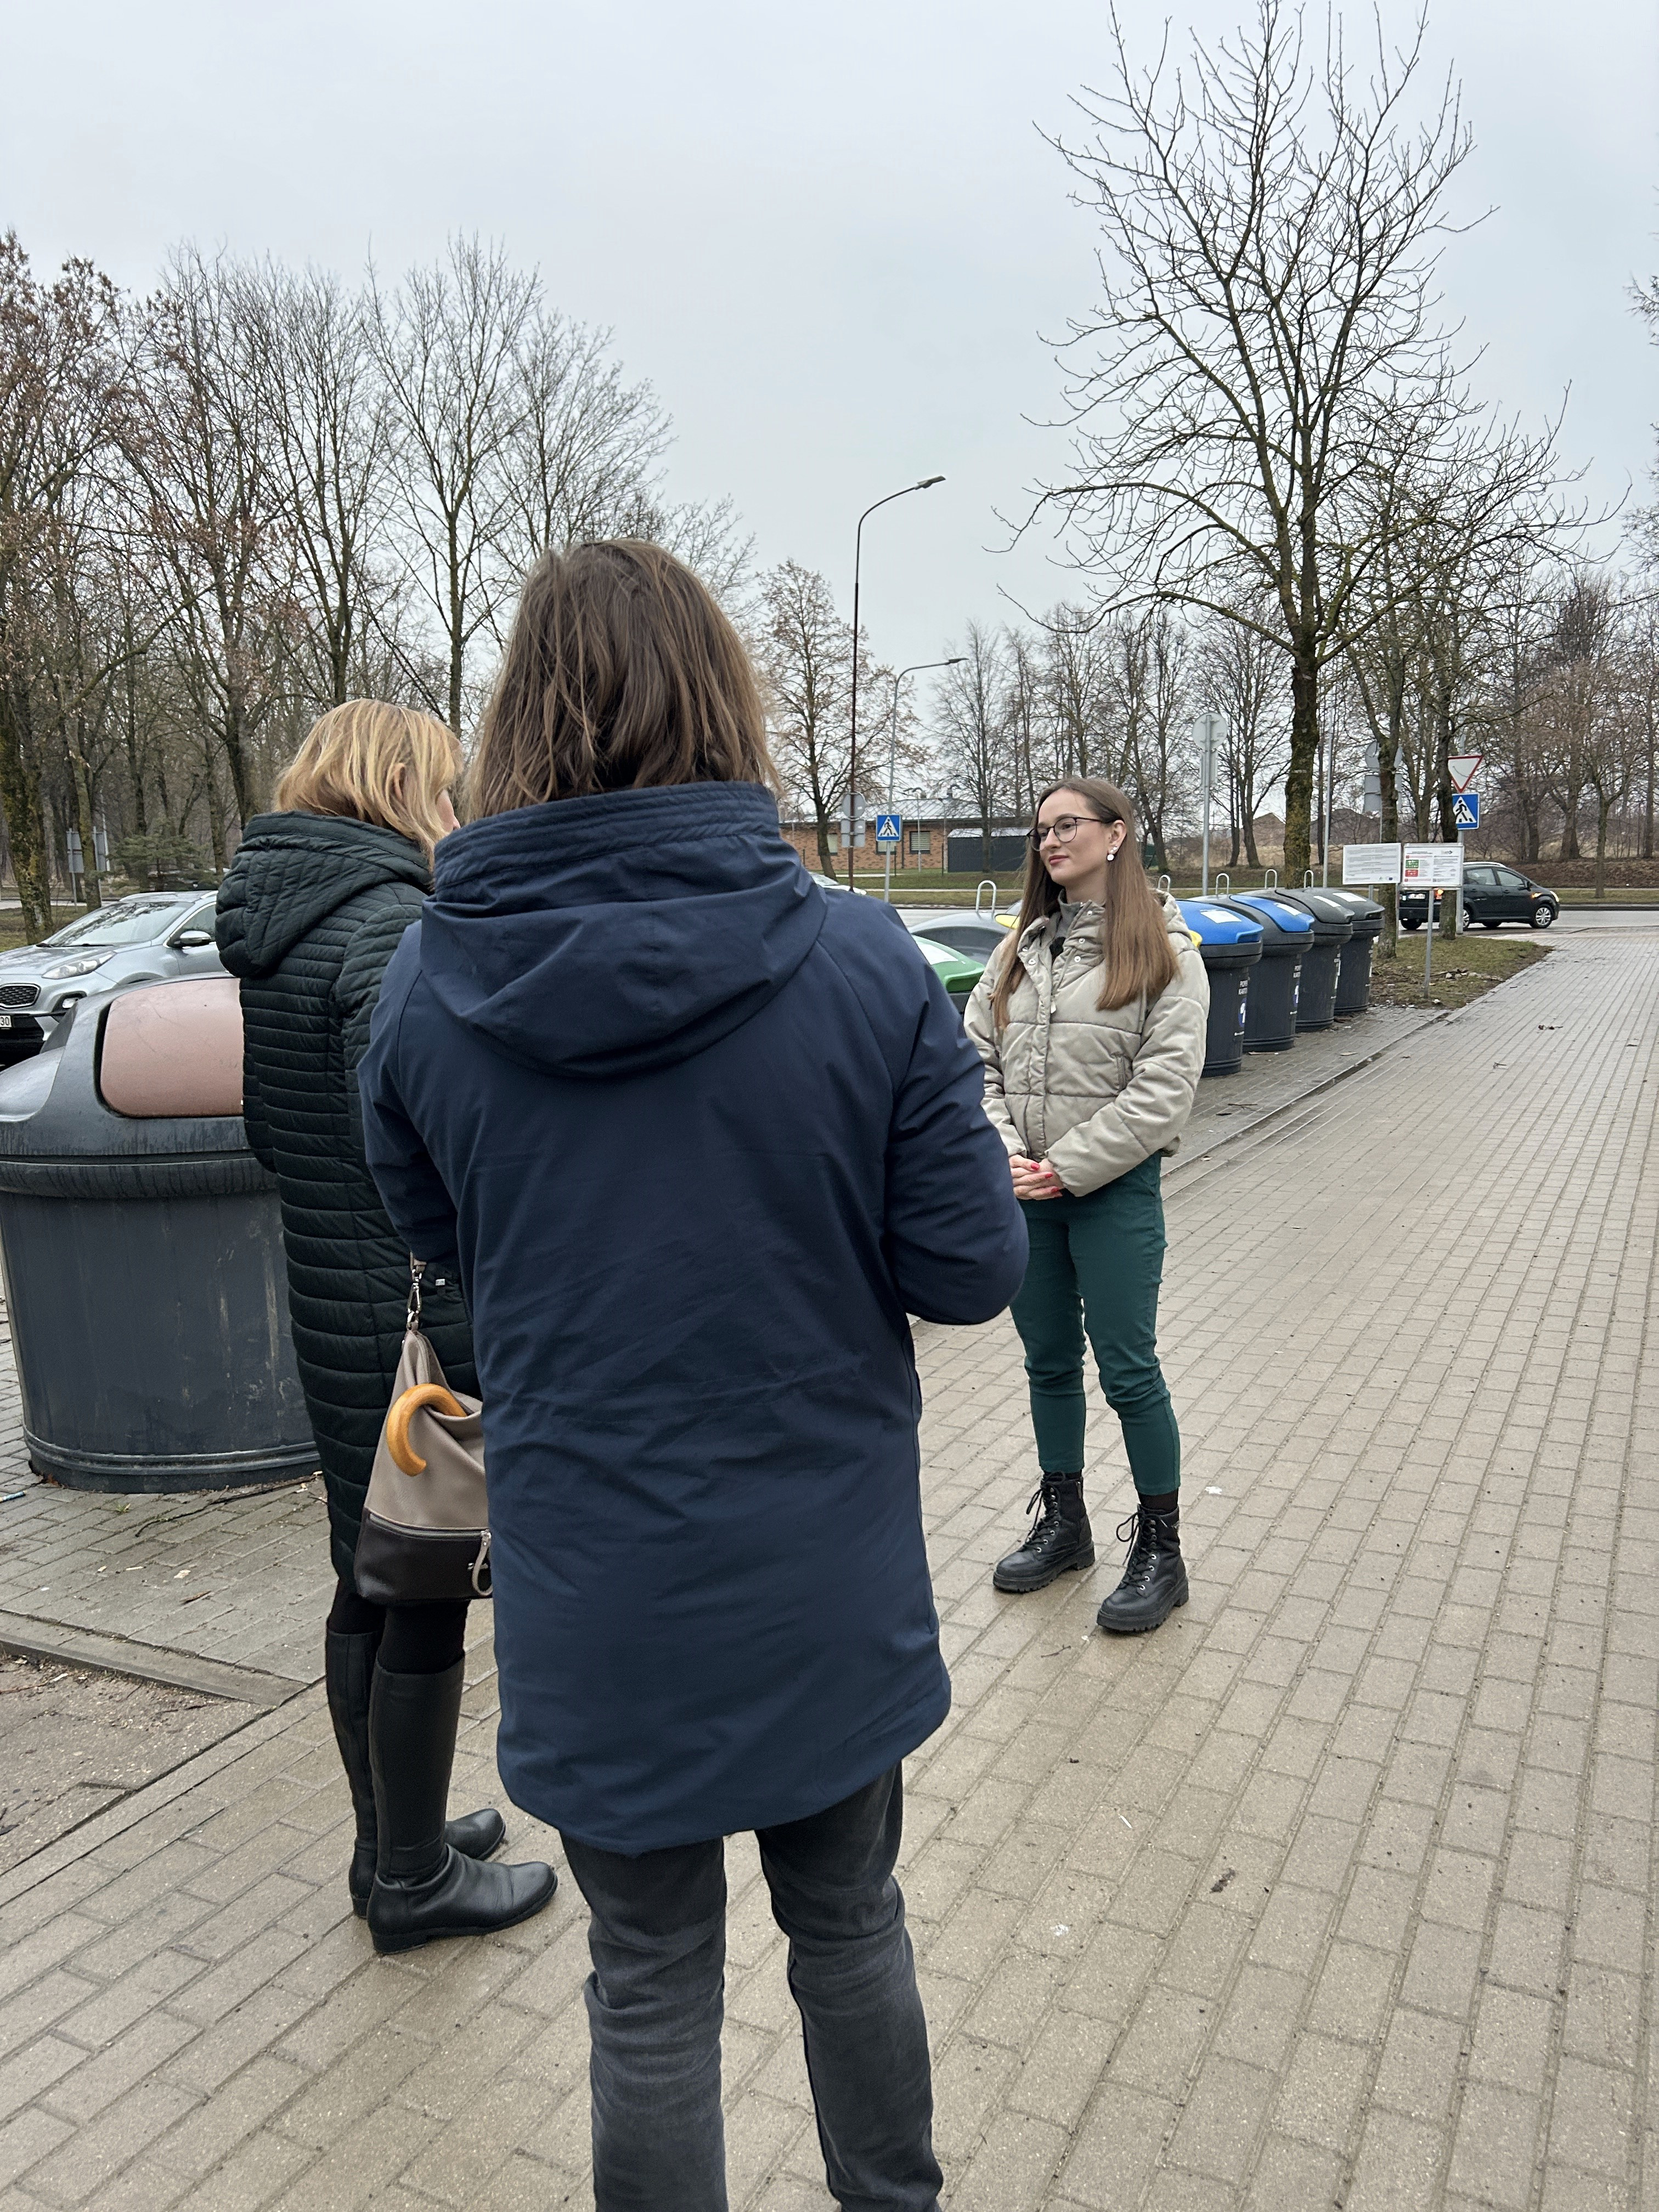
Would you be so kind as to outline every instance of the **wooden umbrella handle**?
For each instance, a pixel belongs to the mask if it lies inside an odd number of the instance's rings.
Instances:
[[[428,1405],[451,1417],[464,1417],[465,1409],[445,1386],[434,1382],[409,1388],[395,1400],[386,1416],[386,1434],[388,1450],[396,1466],[405,1474],[414,1476],[425,1471],[428,1462],[413,1450],[409,1439],[410,1420],[416,1411]]]

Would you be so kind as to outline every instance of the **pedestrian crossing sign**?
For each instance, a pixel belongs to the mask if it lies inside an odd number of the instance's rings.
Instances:
[[[878,848],[896,847],[902,842],[902,817],[896,813],[880,813],[876,817],[876,842]]]
[[[1454,824],[1458,830],[1478,830],[1480,824],[1480,799],[1478,792],[1465,791],[1453,793]]]

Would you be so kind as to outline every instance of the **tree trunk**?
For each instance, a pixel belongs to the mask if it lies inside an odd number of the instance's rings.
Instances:
[[[222,880],[227,868],[227,854],[215,773],[214,741],[210,734],[204,738],[204,751],[206,786],[205,799],[210,829],[210,843],[216,880]]]
[[[101,891],[99,881],[94,825],[94,813],[89,777],[83,755],[73,747],[70,750],[70,781],[76,829],[81,845],[82,868],[82,903],[88,912],[101,907]]]
[[[1286,805],[1284,860],[1286,882],[1298,883],[1310,860],[1310,826],[1313,806],[1315,768],[1318,745],[1317,668],[1310,651],[1297,653],[1291,671],[1292,707],[1291,759],[1285,779]]]
[[[1378,781],[1381,814],[1381,839],[1385,844],[1400,842],[1397,769],[1401,725],[1403,720],[1403,702],[1397,695],[1390,699],[1388,731],[1377,732]],[[1390,961],[1398,957],[1398,886],[1391,884],[1382,887],[1383,922],[1376,949],[1377,957]]]
[[[3,808],[25,936],[32,942],[50,934],[53,922],[47,846],[38,770],[32,763],[27,696],[11,685],[0,685],[0,804]]]
[[[1606,885],[1606,863],[1610,800],[1603,796],[1598,787],[1596,796],[1597,803],[1597,837],[1595,867],[1594,896],[1597,900],[1604,899]]]

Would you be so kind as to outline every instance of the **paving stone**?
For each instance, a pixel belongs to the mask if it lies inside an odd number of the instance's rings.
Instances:
[[[925,1515],[956,1698],[951,1722],[911,1764],[904,1882],[936,2055],[938,2136],[951,2204],[1004,2212],[1411,2207],[1659,2208],[1659,2090],[1650,2065],[1659,1632],[1659,927],[1619,939],[1566,932],[1538,969],[1231,1146],[1218,1085],[1166,1188],[1170,1240],[1160,1335],[1185,1435],[1191,1604],[1156,1637],[1117,1643],[1092,1628],[1118,1556],[1026,1601],[990,1590],[988,1565],[1019,1535],[1032,1480],[1024,1364],[1007,1319],[969,1332],[921,1328]],[[378,1961],[343,1892],[349,1820],[314,1669],[330,1580],[315,1487],[233,1499],[114,1502],[32,1489],[0,1518],[0,1613],[37,1602],[48,1628],[134,1638],[164,1664],[261,1668],[295,1693],[210,1752],[0,1875],[0,2212],[356,2212],[588,2208],[584,1916],[568,1881],[550,1913],[499,1940]],[[750,1842],[732,1842],[726,2089],[733,2208],[789,2212],[828,2206],[783,1950]],[[488,1607],[474,1608],[457,1788],[487,1797],[495,1702]],[[1091,1504],[1104,1533],[1129,1493],[1115,1426],[1091,1385]],[[1267,1363],[1253,1250],[1279,1253]],[[185,1565],[232,1601],[182,1607],[172,1578]],[[1425,1276],[1419,1259],[1455,1212],[1458,1264]],[[1303,1048],[1232,1097],[1293,1083]],[[558,1849],[515,1815],[514,1852]]]

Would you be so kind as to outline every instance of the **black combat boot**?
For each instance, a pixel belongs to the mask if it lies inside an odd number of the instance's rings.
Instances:
[[[455,1850],[446,1839],[445,1814],[465,1664],[459,1661],[436,1674],[397,1674],[376,1665],[371,1698],[369,1741],[377,1817],[378,1853],[367,1917],[377,1953],[404,1951],[441,1938],[488,1933],[526,1920],[550,1901],[557,1882],[553,1868],[539,1862],[500,1867],[481,1863]]]
[[[342,1634],[330,1630],[325,1636],[325,1675],[328,1706],[356,1815],[356,1838],[348,1878],[354,1911],[360,1918],[366,1914],[376,1866],[377,1825],[369,1751],[370,1697],[378,1638],[366,1634]],[[505,1840],[505,1826],[500,1812],[488,1808],[446,1824],[446,1842],[473,1860],[488,1858]]]
[[[1136,1512],[1118,1526],[1117,1540],[1131,1544],[1121,1581],[1101,1604],[1097,1616],[1099,1627],[1115,1633],[1135,1634],[1159,1628],[1173,1610],[1188,1602],[1188,1584],[1179,1542],[1178,1491],[1155,1497],[1141,1496]]]
[[[1082,1473],[1045,1474],[1027,1506],[1038,1516],[1024,1545],[996,1564],[993,1577],[994,1589],[1007,1593],[1030,1593],[1044,1588],[1064,1572],[1085,1570],[1096,1564],[1092,1534],[1083,1498]]]

